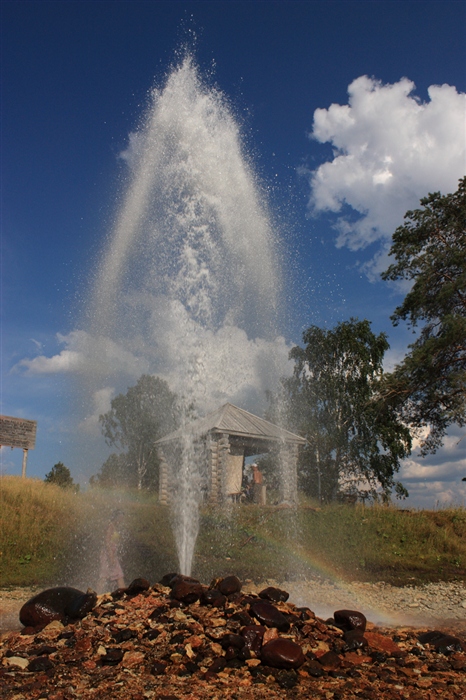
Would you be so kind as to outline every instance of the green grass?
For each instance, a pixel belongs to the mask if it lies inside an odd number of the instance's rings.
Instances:
[[[456,508],[433,511],[405,511],[392,507],[373,507],[334,505],[319,508],[304,499],[297,512],[276,507],[236,506],[229,509],[206,507],[201,511],[201,524],[193,565],[193,575],[207,582],[212,578],[230,573],[259,582],[267,578],[279,581],[316,574],[349,580],[384,581],[397,585],[414,584],[432,581],[461,579],[466,573],[466,509]],[[144,576],[154,583],[164,574],[178,569],[176,551],[168,508],[158,505],[156,495],[128,491],[106,492],[98,489],[77,494],[37,480],[3,476],[0,480],[0,586],[23,586],[69,583],[83,587],[96,585],[101,541],[113,509],[122,508],[125,514],[122,542],[122,563],[128,582],[137,576]]]

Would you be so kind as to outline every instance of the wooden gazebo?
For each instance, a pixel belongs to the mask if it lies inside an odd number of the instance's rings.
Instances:
[[[298,447],[306,443],[305,439],[270,422],[235,406],[228,402],[219,409],[192,423],[189,427],[189,432],[197,446],[197,451],[205,463],[204,475],[206,496],[211,502],[216,503],[238,495],[241,490],[245,458],[253,455],[264,454],[275,448],[280,454],[280,501],[292,505],[297,501],[297,467]],[[176,477],[176,453],[183,441],[184,431],[180,429],[156,441],[160,462],[159,498],[161,503],[169,504],[173,481]]]

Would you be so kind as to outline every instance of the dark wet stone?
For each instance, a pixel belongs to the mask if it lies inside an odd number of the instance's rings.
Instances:
[[[233,614],[232,614],[230,619],[236,621],[237,621],[242,625],[246,626],[252,624],[253,624],[253,620],[251,616],[245,611],[240,611]]]
[[[251,658],[251,652],[249,648],[248,648],[246,644],[242,649],[238,650],[237,657],[242,660],[246,660]]]
[[[210,605],[213,607],[222,607],[226,604],[227,600],[226,596],[221,593],[218,589],[209,589],[204,591],[201,597],[201,603],[204,605]]]
[[[280,670],[275,676],[277,682],[280,687],[284,689],[292,689],[297,685],[298,681],[298,676],[295,670]]]
[[[306,660],[300,645],[288,639],[282,638],[277,638],[262,646],[261,653],[261,658],[262,662],[275,668],[296,669],[303,665]]]
[[[288,621],[282,613],[277,608],[267,601],[263,600],[258,600],[250,605],[250,611],[255,618],[259,620],[260,623],[269,627],[274,627],[283,632],[287,632],[290,626]]]
[[[154,620],[158,619],[166,613],[167,613],[169,609],[167,605],[163,605],[155,608],[151,614],[150,613],[149,619]],[[168,622],[168,617],[167,620]]]
[[[237,658],[238,654],[238,649],[232,646],[230,646],[225,648],[225,660],[228,661]]]
[[[186,635],[182,632],[180,632],[178,633],[173,635],[170,640],[172,644],[181,644],[184,640]]]
[[[145,639],[152,640],[157,638],[161,633],[161,631],[156,629],[150,629],[145,632],[143,636]]]
[[[80,597],[77,597],[68,604],[65,610],[67,619],[82,619],[95,607],[97,600],[97,594],[93,591],[89,590]]]
[[[42,672],[47,671],[53,668],[54,666],[53,662],[46,656],[38,656],[30,661],[26,669],[31,672]]]
[[[126,594],[130,596],[134,596],[139,594],[150,589],[150,584],[148,580],[144,578],[135,578],[129,585],[126,590]]]
[[[224,670],[224,669],[226,665],[226,661],[224,657],[218,657],[213,660],[213,661],[208,670],[209,671],[213,673],[217,673]]]
[[[258,596],[252,595],[236,594],[232,596],[229,596],[229,602],[232,598],[236,597],[237,599],[236,603],[240,604],[245,607],[246,606],[250,605],[254,602],[258,600]]]
[[[296,609],[299,614],[299,616],[300,620],[305,621],[312,619],[315,619],[315,613],[308,608],[306,607],[299,607]]]
[[[447,655],[456,652],[462,652],[465,648],[461,640],[453,636],[449,635],[444,635],[443,637],[432,642],[431,642],[435,648],[437,652]]]
[[[366,628],[366,618],[363,613],[351,610],[339,610],[334,612],[334,616],[333,616],[336,626],[345,631],[358,629],[364,632]]]
[[[30,649],[29,654],[29,655],[33,654],[39,657],[39,656],[48,655],[57,651],[57,646],[43,645],[35,648]]]
[[[266,631],[266,627],[259,625],[250,625],[245,627],[241,631],[241,636],[243,637],[245,644],[248,649],[256,654],[258,654],[262,645],[263,637]]]
[[[342,679],[346,678],[346,674],[344,671],[340,670],[331,670],[328,672],[328,676],[332,678]],[[384,679],[384,680],[388,681],[390,677],[389,676],[388,679]]]
[[[240,604],[245,605],[244,599],[244,595],[240,592],[236,592],[227,596],[227,599],[229,603],[237,604],[238,605]]]
[[[418,641],[422,644],[432,644],[436,641],[444,637],[446,633],[438,630],[433,630],[420,634],[418,637]]]
[[[157,660],[155,660],[150,669],[150,673],[153,675],[160,675],[164,674],[167,666],[167,663],[163,661]]]
[[[38,594],[25,603],[22,607],[19,615],[21,623],[26,627],[36,627],[40,625],[46,625],[55,620],[59,620],[65,622],[70,618],[75,619],[83,617],[94,607],[98,596],[93,592],[85,593],[77,589],[69,587],[57,587],[55,588],[47,589]]]
[[[240,579],[236,576],[232,575],[224,578],[217,582],[215,586],[224,596],[230,596],[240,592],[242,585]]]
[[[185,663],[185,667],[188,674],[191,675],[194,673],[196,673],[199,669],[198,665],[194,662],[193,661],[189,661]]]
[[[244,648],[245,642],[245,638],[241,635],[232,633],[228,633],[220,641],[222,648],[227,649],[228,647],[232,647],[238,649]]]
[[[164,575],[160,581],[159,580],[160,585],[167,587],[170,587],[172,581],[179,576],[179,574],[175,572],[176,573],[169,573]]]
[[[343,651],[353,651],[367,646],[368,644],[367,640],[364,636],[364,634],[359,628],[354,630],[350,630],[345,632],[343,637],[344,643]]]
[[[341,660],[339,656],[333,651],[328,651],[318,658],[318,662],[326,669],[330,669],[333,670],[339,668],[341,664]]]
[[[138,635],[137,634],[134,630],[127,628],[117,632],[113,635],[116,643],[121,643],[129,640]]]
[[[236,669],[241,668],[244,666],[244,661],[239,658],[233,658],[230,660],[228,660],[227,667]]]
[[[107,665],[117,665],[122,659],[124,654],[123,650],[115,648],[107,649],[106,654],[101,657],[102,664]]]
[[[426,654],[425,653],[421,648],[416,646],[417,647],[412,647],[409,651],[409,653],[416,656],[420,658],[425,658]]]
[[[179,668],[177,672],[177,676],[182,678],[183,677],[191,676],[192,674],[192,672],[188,670],[185,664],[182,664]]]
[[[321,664],[316,660],[310,660],[305,663],[302,668],[304,670],[313,677],[319,678],[325,674],[325,672]]]
[[[187,604],[193,603],[200,599],[203,593],[204,589],[200,583],[183,580],[179,580],[172,585],[171,597],[180,602]]]
[[[200,584],[200,580],[184,575],[180,574],[176,574],[174,575],[168,575],[171,576],[169,583],[165,585],[168,585],[171,589],[176,584],[181,581],[188,583],[196,584]]]
[[[59,636],[58,638],[68,640],[74,637],[75,635],[74,631],[63,631]]]
[[[127,589],[126,587],[120,587],[111,592],[111,596],[114,601],[120,600],[121,599],[125,596]]]
[[[258,593],[260,598],[267,600],[271,602],[286,602],[289,597],[289,593],[284,590],[274,587],[267,587]]]

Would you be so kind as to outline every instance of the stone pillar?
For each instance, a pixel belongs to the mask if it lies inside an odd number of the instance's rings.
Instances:
[[[159,500],[160,504],[165,505],[169,505],[169,486],[168,465],[167,461],[163,452],[159,449],[158,453],[160,461],[159,470]]]
[[[288,443],[283,445],[280,450],[280,502],[293,507],[297,506],[298,499],[297,492],[297,470],[298,446],[292,443]]]

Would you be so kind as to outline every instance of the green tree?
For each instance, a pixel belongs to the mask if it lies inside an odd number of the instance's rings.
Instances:
[[[44,481],[47,483],[55,484],[63,488],[74,488],[77,492],[79,489],[79,484],[75,484],[71,475],[70,471],[62,462],[58,462],[58,463],[54,465],[50,472],[46,474]]]
[[[89,482],[91,487],[97,487],[112,488],[132,485],[134,481],[134,474],[131,473],[131,464],[126,453],[117,454],[112,452],[102,466],[98,474],[91,476]]]
[[[99,417],[103,434],[108,445],[121,449],[121,455],[111,455],[94,481],[101,483],[117,481],[123,485],[135,486],[139,489],[156,487],[158,483],[158,474],[159,462],[155,445],[156,440],[172,431],[176,428],[176,396],[170,390],[167,383],[158,377],[143,374],[134,387],[128,388],[126,394],[120,394],[112,400],[110,411]]]
[[[435,451],[442,443],[447,428],[453,423],[464,427],[466,420],[466,177],[459,181],[459,189],[454,193],[443,196],[438,192],[421,199],[422,209],[406,212],[404,225],[395,230],[390,254],[396,259],[382,275],[384,280],[407,280],[412,285],[404,300],[391,317],[395,326],[403,319],[412,328],[422,325],[415,342],[409,346],[409,351],[402,362],[386,377],[384,394],[387,402],[397,407],[403,420],[415,428],[428,428],[429,432],[421,447],[422,454]]]
[[[406,489],[393,480],[401,459],[410,453],[411,441],[409,430],[399,422],[394,410],[387,404],[379,405],[378,394],[384,354],[389,346],[385,334],[375,335],[371,330],[369,321],[350,320],[338,324],[332,331],[312,326],[303,334],[304,347],[294,347],[289,354],[295,363],[293,376],[282,381],[284,395],[273,399],[275,419],[281,404],[289,427],[307,438],[308,444],[301,453],[299,468],[300,487],[309,494],[328,501],[336,499],[341,494],[375,495],[380,488],[387,499],[393,486],[400,497],[407,495]]]

